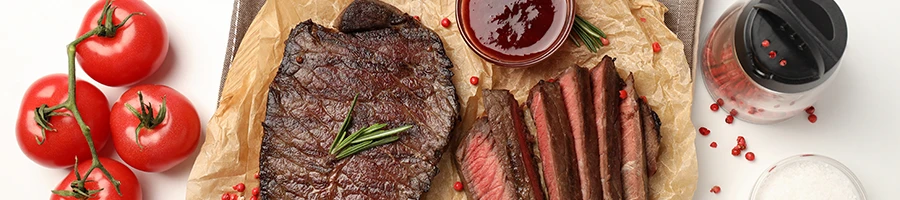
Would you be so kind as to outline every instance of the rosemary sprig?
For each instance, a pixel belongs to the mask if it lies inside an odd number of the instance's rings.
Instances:
[[[607,37],[605,33],[576,14],[575,19],[575,23],[573,23],[573,29],[570,34],[569,38],[576,46],[580,47],[581,43],[578,42],[580,39],[591,52],[596,53],[599,48],[605,45],[604,43],[608,44],[608,41],[604,41]]]
[[[381,130],[388,125],[386,124],[377,123],[361,129],[348,135],[349,131],[349,124],[352,119],[352,112],[356,105],[358,93],[354,98],[350,108],[336,137],[329,150],[329,154],[336,155],[335,159],[341,159],[363,151],[373,147],[393,142],[399,139],[399,137],[395,135],[412,127],[412,125],[408,125],[388,130]]]

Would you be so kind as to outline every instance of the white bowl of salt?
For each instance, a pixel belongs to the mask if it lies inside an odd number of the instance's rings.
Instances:
[[[780,161],[761,174],[754,187],[750,197],[751,200],[797,200],[801,199],[820,200],[866,200],[865,193],[860,182],[848,168],[839,162],[831,158],[819,155],[808,154],[789,157]]]

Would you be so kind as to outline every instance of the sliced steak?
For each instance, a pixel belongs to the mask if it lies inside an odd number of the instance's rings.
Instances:
[[[660,152],[660,142],[661,138],[660,129],[661,122],[656,112],[652,110],[647,102],[639,101],[644,141],[644,145],[648,171],[648,176],[652,176],[655,175],[658,169],[658,159]]]
[[[622,88],[623,82],[616,72],[614,61],[611,57],[605,56],[598,65],[591,70],[591,80],[593,87],[592,95],[593,99],[595,117],[594,122],[596,124],[599,150],[599,171],[604,200],[622,200],[623,194],[621,140],[620,125],[618,121],[620,100],[618,91]]]
[[[541,81],[531,89],[527,103],[528,110],[530,117],[526,117],[526,121],[535,131],[544,185],[550,200],[578,200],[582,199],[576,159],[571,129],[559,84]]]
[[[508,180],[513,177],[510,162],[509,153],[505,143],[505,137],[500,134],[491,132],[491,126],[486,117],[479,117],[476,121],[466,137],[461,142],[456,152],[456,159],[460,166],[460,174],[465,182],[466,190],[467,195],[472,199],[520,199],[516,191],[515,180]]]
[[[644,145],[641,119],[640,115],[637,95],[634,88],[634,79],[631,73],[625,80],[625,87],[622,89],[627,93],[627,97],[623,99],[620,105],[620,114],[619,119],[621,123],[622,133],[622,146],[623,164],[622,169],[625,192],[625,199],[632,200],[644,200],[648,199],[649,187],[644,149]]]
[[[488,121],[491,125],[491,129],[494,134],[502,137],[509,154],[510,162],[508,166],[513,171],[511,179],[515,182],[516,188],[516,192],[521,199],[544,199],[544,195],[540,183],[540,178],[532,151],[531,144],[534,140],[526,130],[523,120],[523,113],[513,95],[508,90],[485,90],[483,93],[483,101]]]
[[[471,199],[544,199],[540,181],[532,155],[527,133],[524,126],[521,112],[513,96],[507,90],[485,90],[483,94],[486,115],[478,119],[469,133],[461,142],[459,147],[456,151],[456,160],[459,165],[459,170],[467,188],[466,192]]]
[[[339,32],[308,21],[300,23],[292,30],[285,44],[284,58],[269,88],[260,157],[260,199],[416,199],[429,189],[432,178],[437,174],[437,164],[448,141],[449,134],[458,120],[458,104],[450,70],[452,64],[445,54],[441,39],[433,32],[410,17],[383,3],[365,3],[373,1],[355,1],[350,7],[361,6],[369,9],[349,9],[344,15],[370,16],[366,11],[379,10],[393,10],[392,16],[401,16],[398,22],[389,22],[390,26],[357,29],[352,33]],[[414,125],[411,129],[398,134],[398,141],[373,148],[337,161],[328,151],[356,94],[359,94],[359,101],[353,113],[354,120],[350,124],[350,132],[377,123],[386,123],[388,129],[404,125]],[[362,19],[342,17],[342,21]]]
[[[596,132],[596,128],[593,99],[590,78],[587,70],[577,66],[573,66],[568,69],[558,78],[569,121],[571,126],[571,130],[579,174],[582,198],[586,200],[598,200],[602,199],[602,193],[600,173],[598,139]]]

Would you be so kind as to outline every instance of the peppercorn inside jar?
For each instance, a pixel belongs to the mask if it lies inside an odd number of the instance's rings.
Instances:
[[[708,90],[713,99],[723,99],[720,109],[733,112],[734,117],[751,123],[766,124],[783,121],[801,113],[818,100],[821,94],[833,80],[840,67],[840,61],[845,49],[847,40],[847,27],[843,14],[837,4],[832,0],[749,0],[738,2],[730,7],[716,23],[712,29],[703,50],[701,71]]]

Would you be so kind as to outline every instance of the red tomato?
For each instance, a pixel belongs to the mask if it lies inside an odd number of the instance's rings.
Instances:
[[[49,116],[49,122],[56,131],[46,131],[46,137],[42,136],[41,128],[34,120],[36,108],[44,104],[55,106],[66,101],[68,93],[68,77],[64,74],[53,74],[41,78],[34,82],[25,93],[19,110],[16,128],[16,135],[19,146],[25,155],[38,164],[48,167],[55,168],[70,167],[75,165],[75,156],[83,160],[91,159],[89,147],[78,124],[67,109],[56,110],[69,116]],[[95,147],[98,152],[104,147],[109,138],[109,105],[105,96],[98,88],[89,83],[82,80],[76,80],[76,104],[84,122],[89,127]],[[44,141],[39,145],[38,140]]]
[[[189,100],[180,93],[169,87],[161,85],[139,85],[128,90],[117,100],[112,109],[110,122],[113,143],[119,155],[123,161],[136,169],[149,172],[157,172],[169,169],[180,163],[196,149],[200,134],[200,122],[197,112]],[[140,114],[144,114],[138,93],[142,95],[144,103],[152,109],[152,120],[158,117],[165,98],[166,111],[161,121],[157,122],[142,122],[125,104],[129,105]],[[139,137],[136,137],[136,128],[143,127],[138,131]],[[135,138],[139,138],[140,146]]]
[[[157,13],[142,0],[116,0],[111,3],[113,7],[119,7],[114,11],[113,24],[118,25],[125,17],[134,12],[143,12],[144,16],[136,15],[131,18],[120,28],[116,31],[116,35],[112,38],[97,36],[92,36],[86,39],[76,46],[76,57],[83,70],[92,78],[102,84],[109,86],[120,86],[135,83],[146,78],[155,72],[163,62],[168,50],[169,41],[164,23]],[[98,26],[97,22],[101,15],[106,0],[98,0],[88,11],[83,20],[78,37]]]
[[[100,162],[120,184],[121,197],[116,191],[112,183],[105,177],[100,169],[94,169],[87,178],[88,180],[85,184],[85,189],[91,190],[104,189],[90,198],[90,200],[117,200],[121,199],[134,200],[142,200],[142,192],[140,184],[134,173],[126,166],[117,161],[111,159],[100,157]],[[70,184],[76,179],[73,171],[68,174],[58,185],[54,190],[71,190]],[[84,175],[92,164],[90,159],[84,159],[78,165],[78,171]],[[75,200],[78,198],[70,197],[65,197],[53,194],[50,200]]]

